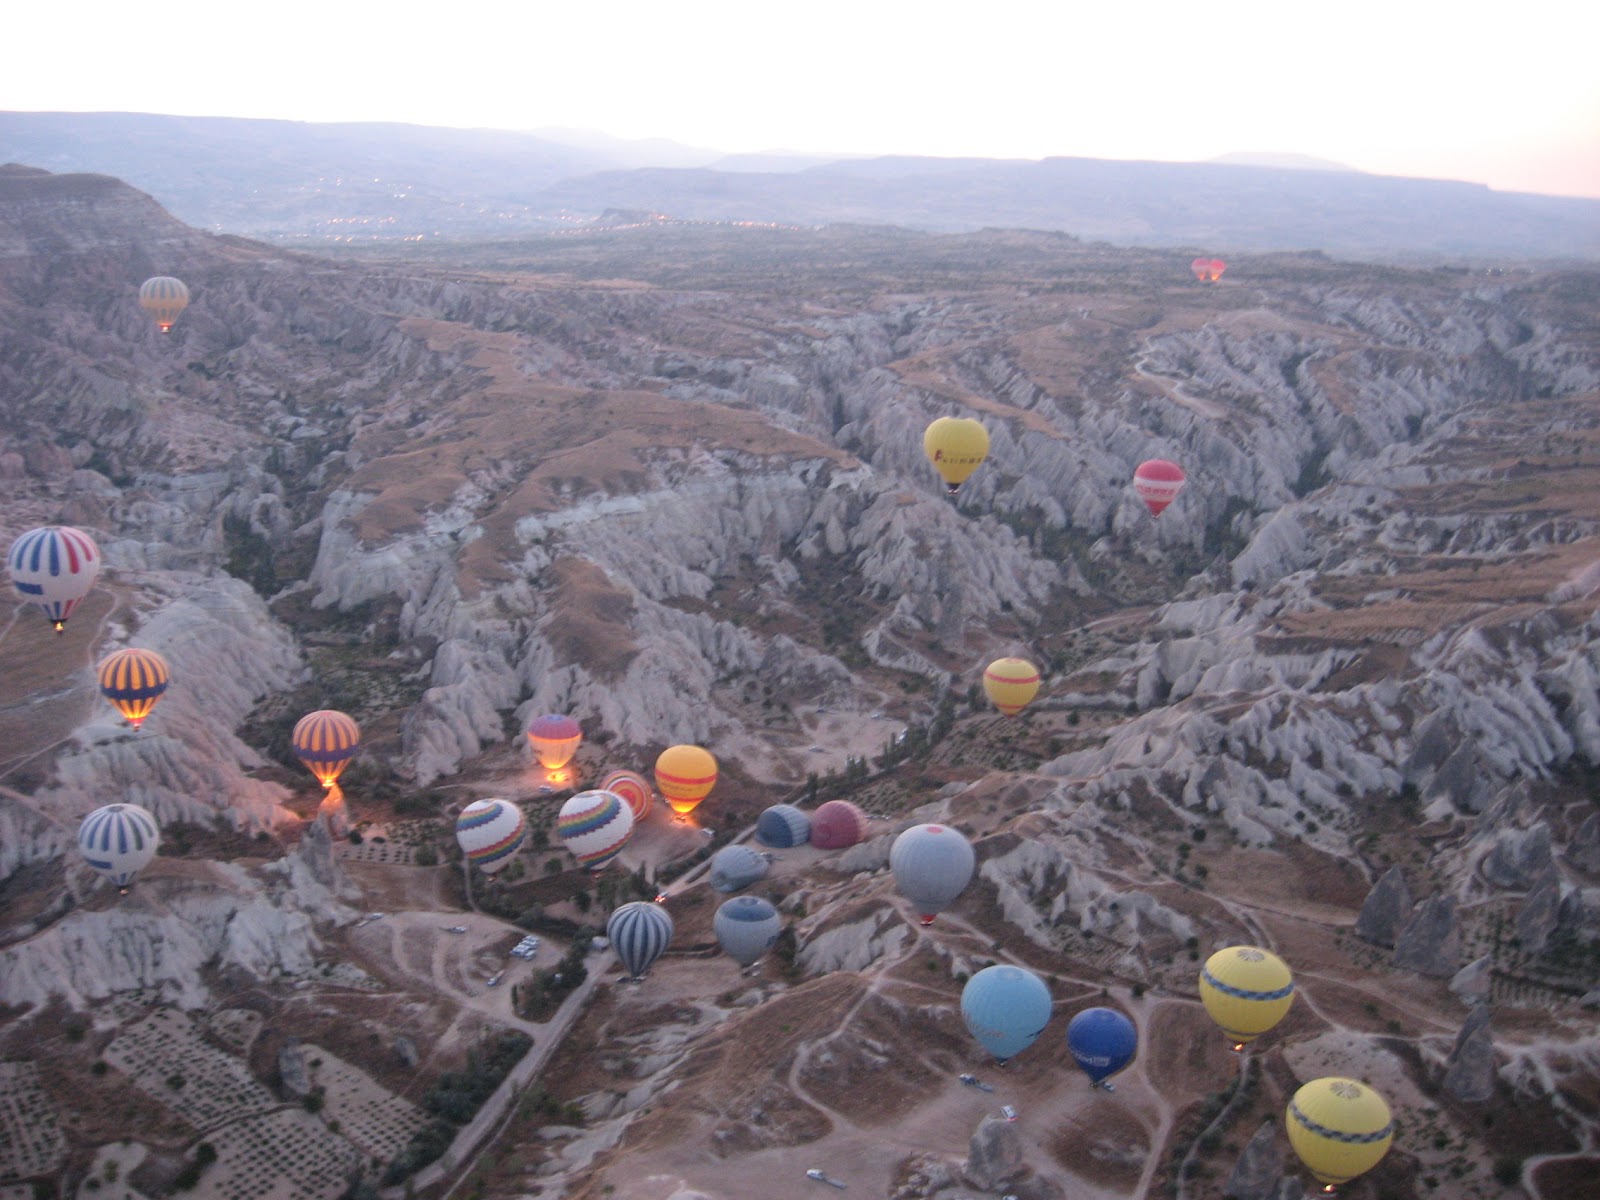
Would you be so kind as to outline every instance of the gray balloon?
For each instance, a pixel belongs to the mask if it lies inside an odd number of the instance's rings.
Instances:
[[[747,967],[759,960],[775,942],[781,929],[781,920],[775,907],[767,900],[752,896],[740,896],[728,900],[719,906],[714,918],[714,931],[722,949],[741,965]]]
[[[890,865],[899,892],[914,904],[924,925],[931,924],[935,915],[955,900],[970,882],[975,868],[975,851],[965,836],[948,825],[921,824],[903,831],[891,846]]]
[[[712,858],[709,875],[712,887],[721,892],[730,893],[737,891],[765,877],[769,869],[769,863],[764,856],[744,844],[731,844],[720,849]]]

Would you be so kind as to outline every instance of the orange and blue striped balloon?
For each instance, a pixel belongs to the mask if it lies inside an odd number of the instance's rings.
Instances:
[[[333,710],[320,710],[302,717],[294,728],[291,739],[294,752],[326,788],[331,788],[358,750],[361,735],[358,724],[346,714]]]
[[[134,729],[138,729],[168,687],[170,678],[167,664],[159,654],[151,650],[139,648],[125,648],[114,652],[98,664],[97,673],[102,693]]]
[[[146,280],[140,287],[139,304],[155,318],[162,334],[169,332],[178,317],[187,306],[190,298],[186,285],[179,279],[168,276],[159,276]]]

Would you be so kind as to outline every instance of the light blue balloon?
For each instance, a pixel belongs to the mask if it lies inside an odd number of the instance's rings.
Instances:
[[[763,855],[745,845],[735,843],[722,848],[712,857],[709,873],[711,886],[719,892],[730,893],[737,891],[765,877],[769,869],[769,863]]]
[[[720,946],[743,967],[751,966],[774,944],[781,930],[781,919],[775,907],[767,900],[752,896],[738,896],[723,902],[714,915],[713,927]]]
[[[1030,1046],[1042,1033],[1052,1014],[1052,1000],[1047,985],[1034,973],[1013,965],[1001,964],[984,968],[969,979],[962,992],[961,1012],[968,1029],[991,1055],[1003,1062]]]

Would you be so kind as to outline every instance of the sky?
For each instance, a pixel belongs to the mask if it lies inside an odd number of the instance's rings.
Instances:
[[[0,109],[143,112],[332,121],[392,121],[452,127],[592,129],[623,138],[663,138],[728,152],[773,150],[1030,158],[1058,155],[1190,162],[1238,151],[1295,152],[1378,173],[1478,181],[1500,190],[1600,197],[1600,2],[1532,0],[1498,4],[1352,0],[1150,0],[1132,4],[1062,0],[820,0],[784,6],[702,0],[470,0],[422,5],[346,0],[80,2],[15,5],[6,17],[7,68],[0,75]]]

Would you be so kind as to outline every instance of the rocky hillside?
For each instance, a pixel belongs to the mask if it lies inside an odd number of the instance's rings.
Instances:
[[[340,265],[184,228],[143,195],[108,179],[10,170],[0,176],[0,511],[6,536],[51,520],[90,528],[107,554],[105,583],[58,644],[24,611],[5,626],[0,868],[12,937],[3,1001],[32,1004],[53,974],[76,1000],[164,982],[173,968],[126,956],[95,982],[58,959],[76,921],[23,900],[61,861],[77,817],[112,794],[138,799],[167,821],[284,835],[316,806],[286,753],[287,725],[311,707],[345,708],[366,731],[356,804],[444,806],[442,788],[501,775],[529,716],[566,710],[610,753],[644,762],[677,740],[710,745],[739,783],[722,822],[806,782],[822,710],[898,721],[911,747],[825,780],[890,821],[939,815],[979,837],[980,878],[958,909],[964,931],[933,947],[892,906],[880,841],[837,870],[811,861],[774,886],[796,918],[794,968],[745,1001],[677,1011],[679,1054],[658,1054],[637,1105],[586,1098],[641,1086],[636,1063],[571,1085],[610,1133],[550,1168],[587,1195],[627,1161],[626,1147],[713,1136],[740,1153],[773,1140],[745,1125],[692,1129],[643,1101],[669,1084],[710,1103],[727,1037],[745,1020],[787,1070],[764,1105],[794,1145],[876,1119],[839,1091],[839,1071],[867,1072],[924,1021],[945,1028],[964,973],[998,953],[1128,1002],[1160,988],[1173,1046],[1192,1034],[1194,954],[1243,937],[1276,945],[1305,969],[1308,1001],[1265,1097],[1333,1046],[1392,1077],[1417,1121],[1460,1061],[1461,999],[1497,1005],[1492,1037],[1437,1118],[1469,1143],[1471,1194],[1494,1195],[1501,1159],[1526,1157],[1529,1184],[1592,1147],[1600,1046],[1588,1014],[1600,951],[1600,630],[1593,613],[1600,572],[1600,274],[1375,270],[1302,255],[1240,260],[1217,286],[1195,285],[1179,256],[1087,246],[1050,234],[628,230],[580,245],[520,245],[458,263]],[[120,731],[95,697],[89,663],[134,638],[167,654],[181,680],[147,734]],[[1107,1140],[1106,1194],[1140,1194],[1183,1171],[1206,1088],[1196,1081],[1192,1106],[1144,1112],[1142,1169]],[[946,413],[980,417],[991,433],[991,457],[952,504],[922,457],[921,430]],[[981,712],[970,685],[1003,653],[1028,654],[1046,670],[1042,697],[1019,723]],[[1185,464],[1190,488],[1155,521],[1128,486],[1137,463],[1159,455]],[[137,282],[155,272],[182,276],[195,300],[167,338],[136,307]],[[863,1023],[830,1049],[803,1022],[810,989],[844,989]],[[1431,1195],[1448,1156],[1410,1147],[1383,1178],[1395,1195]],[[293,973],[312,951],[287,930],[241,967]],[[1082,1149],[1064,1140],[1019,1151],[1043,1180],[1073,1173]],[[1469,1106],[1489,1096],[1533,1115],[1492,1132]],[[634,1020],[622,1000],[596,1007],[593,1031]]]

